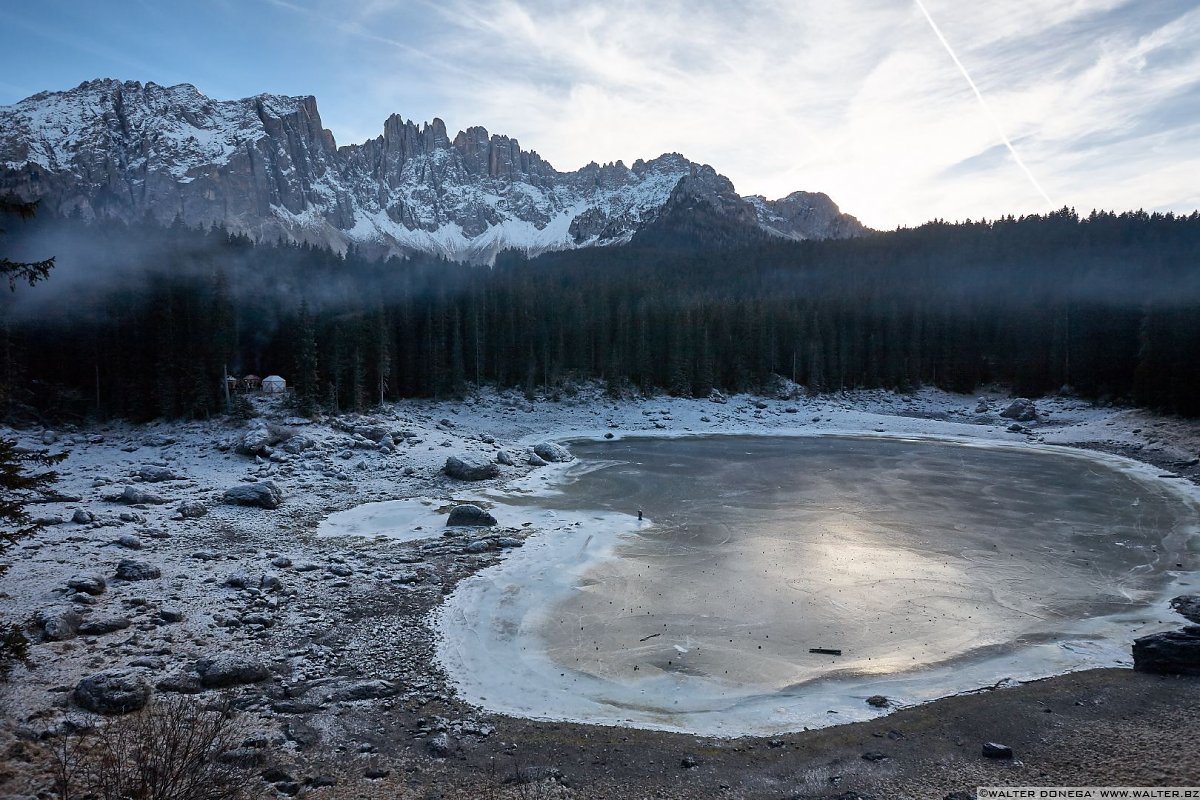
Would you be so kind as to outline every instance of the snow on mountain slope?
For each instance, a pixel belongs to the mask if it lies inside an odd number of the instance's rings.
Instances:
[[[535,152],[522,150],[517,141],[474,126],[450,138],[441,119],[421,125],[394,115],[386,119],[382,135],[363,144],[337,147],[332,134],[323,128],[314,98],[266,95],[230,101],[214,101],[187,84],[172,87],[97,79],[65,92],[44,92],[0,110],[0,191],[38,200],[59,211],[136,220],[149,214],[166,223],[178,218],[190,225],[220,224],[259,239],[280,238],[326,244],[340,250],[354,244],[373,254],[428,252],[463,261],[490,263],[501,249],[514,248],[530,253],[622,243],[655,218],[677,188],[696,195],[735,219],[787,238],[843,238],[866,230],[823,195],[799,192],[777,201],[737,196],[726,178],[675,153],[633,163],[590,164],[573,172],[558,172]]]

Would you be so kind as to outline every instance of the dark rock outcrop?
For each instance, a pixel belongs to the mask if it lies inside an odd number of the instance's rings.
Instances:
[[[278,486],[272,480],[234,486],[224,493],[223,500],[227,504],[257,507],[267,509],[277,509],[283,500],[283,495]]]
[[[82,708],[100,714],[111,715],[128,713],[143,708],[150,698],[151,688],[148,682],[139,674],[131,670],[117,669],[96,673],[81,680],[77,685],[73,693],[74,700]]]
[[[447,527],[462,526],[490,527],[497,524],[496,518],[484,509],[472,504],[465,504],[454,507],[451,511],[446,522]]]
[[[474,481],[484,480],[495,477],[499,474],[499,469],[496,463],[481,456],[473,454],[463,454],[461,455],[448,457],[443,469],[447,476],[461,480]]]
[[[1138,638],[1133,642],[1132,651],[1135,670],[1154,673],[1200,675],[1200,625],[1190,625],[1178,630],[1152,634]]]

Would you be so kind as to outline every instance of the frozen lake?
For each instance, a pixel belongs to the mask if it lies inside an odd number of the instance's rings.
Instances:
[[[878,713],[863,701],[875,693],[906,703],[1076,668],[1126,663],[1130,641],[1168,618],[1164,600],[1185,587],[1196,567],[1197,505],[1184,490],[1114,459],[1076,453],[895,439],[839,437],[789,438],[722,437],[577,443],[572,449],[579,458],[553,493],[532,497],[496,497],[506,508],[552,515],[559,523],[511,557],[460,584],[439,615],[440,659],[465,699],[507,714],[733,735],[776,732],[858,719]],[[810,648],[839,649],[841,656],[811,653]]]

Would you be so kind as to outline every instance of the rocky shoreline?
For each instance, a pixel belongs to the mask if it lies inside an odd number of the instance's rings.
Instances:
[[[11,431],[24,447],[68,452],[55,500],[33,510],[49,527],[12,552],[13,567],[0,583],[8,613],[29,621],[34,665],[0,687],[1,752],[0,795],[35,796],[48,785],[37,742],[96,713],[117,714],[159,696],[229,697],[242,714],[248,746],[263,767],[260,796],[389,797],[940,797],[990,781],[1037,783],[1156,785],[1149,778],[1200,781],[1197,755],[1176,753],[1163,725],[1185,739],[1200,731],[1200,679],[1101,669],[899,710],[873,721],[763,739],[711,739],[618,728],[528,721],[487,714],[459,702],[437,666],[429,615],[459,583],[537,533],[532,526],[454,528],[414,540],[316,535],[327,515],[375,500],[438,498],[445,514],[477,485],[506,486],[559,460],[552,441],[604,435],[869,432],[1063,444],[1130,456],[1194,484],[1200,483],[1200,425],[1127,409],[1099,408],[1070,397],[1046,399],[1022,423],[1000,415],[1013,405],[998,392],[979,399],[925,390],[912,396],[870,391],[809,399],[788,391],[777,397],[607,399],[595,386],[558,399],[484,392],[457,402],[407,402],[365,415],[299,421],[271,399],[259,400],[257,420]],[[1014,748],[1016,759],[984,759],[981,744],[994,739]],[[1058,746],[1103,727],[1107,739]]]

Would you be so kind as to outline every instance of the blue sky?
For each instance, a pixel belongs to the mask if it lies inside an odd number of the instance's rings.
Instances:
[[[0,0],[0,105],[98,77],[195,85],[211,98],[230,99],[266,92],[316,95],[324,123],[344,145],[378,135],[390,112],[421,122],[439,115],[453,131],[477,124],[515,137],[563,170],[593,161],[634,160],[676,150],[729,176],[741,193],[779,197],[797,189],[828,192],[844,209],[876,227],[1035,212],[1059,206],[1190,211],[1200,206],[1200,7],[1194,0],[923,0],[929,19],[915,0],[750,0],[746,2],[589,0],[367,0],[358,3],[329,0],[108,0],[104,2]],[[931,18],[979,89],[982,105],[930,23]]]

